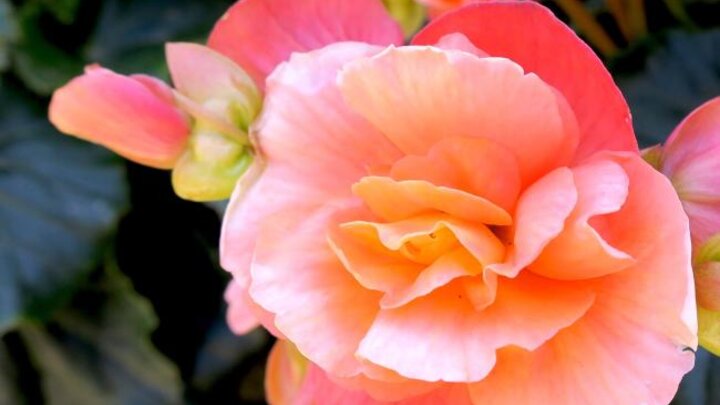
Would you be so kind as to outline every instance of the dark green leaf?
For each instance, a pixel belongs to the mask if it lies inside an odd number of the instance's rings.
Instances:
[[[71,24],[75,20],[75,16],[77,12],[80,0],[40,0],[43,6],[48,10],[61,22],[65,24]]]
[[[98,282],[81,290],[74,298],[71,306],[58,312],[46,328],[29,324],[22,326],[20,330],[33,360],[41,376],[44,396],[48,404],[66,405],[125,404],[131,405],[156,404],[177,404],[182,402],[182,386],[179,374],[175,366],[155,350],[148,337],[158,324],[149,302],[135,292],[129,280],[114,268],[109,268]]]
[[[13,7],[9,0],[0,0],[0,72],[7,69],[9,65],[10,59],[9,57],[10,47],[18,38],[19,34],[19,29]]]
[[[88,59],[108,66],[126,73],[142,72],[162,76],[166,73],[164,58],[164,43],[168,41],[200,41],[208,35],[213,25],[233,1],[209,0],[203,2],[188,0],[159,0],[155,1],[135,0],[126,1],[116,0],[108,0],[104,4],[94,37],[90,45]]]
[[[37,12],[29,9],[20,19],[21,39],[13,50],[13,67],[15,72],[28,88],[41,95],[50,95],[54,90],[82,72],[84,62],[77,57],[73,56],[58,48],[45,39],[40,31]]]
[[[22,325],[20,331],[28,347],[29,352],[40,374],[44,397],[49,405],[73,405],[120,404],[134,405],[177,404],[182,402],[182,384],[176,367],[157,351],[149,340],[150,333],[155,329],[157,321],[149,303],[135,292],[128,279],[116,270],[109,268],[98,282],[84,288],[74,298],[71,306],[60,311],[45,328],[31,324]]]
[[[622,79],[619,83],[625,94],[631,107],[636,131],[641,142],[645,145],[663,142],[671,132],[687,114],[707,100],[720,95],[720,29],[701,33],[671,32],[667,38],[667,46],[649,57],[645,71],[634,76]]]
[[[110,231],[127,201],[123,165],[109,153],[99,148],[60,134],[53,129],[45,118],[45,112],[18,91],[6,87],[0,89],[0,270],[0,331],[6,330],[23,317],[46,317],[53,308],[66,300],[94,263],[101,238]]]

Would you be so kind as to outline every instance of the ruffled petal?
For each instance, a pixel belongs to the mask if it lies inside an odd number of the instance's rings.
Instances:
[[[586,279],[598,277],[620,271],[634,263],[634,259],[626,253],[615,248],[606,242],[600,232],[589,223],[590,219],[598,220],[603,215],[619,211],[627,198],[629,181],[621,166],[610,160],[598,160],[572,169],[574,180],[578,195],[578,201],[573,211],[566,221],[565,229],[545,247],[540,255],[529,267],[531,271],[543,276],[558,279]]]
[[[166,169],[172,168],[184,149],[189,133],[189,125],[183,113],[173,105],[167,97],[169,90],[167,86],[158,81],[152,81],[146,77],[136,78],[120,75],[103,68],[93,66],[87,68],[85,74],[74,79],[54,93],[49,109],[49,119],[60,131],[88,141],[100,144],[129,159],[147,166]]]
[[[594,294],[582,284],[551,281],[528,273],[511,280],[500,281],[495,302],[480,312],[476,311],[469,300],[465,299],[461,289],[450,285],[427,296],[418,299],[400,308],[383,310],[378,313],[357,351],[357,356],[395,371],[405,377],[428,381],[471,382],[482,380],[495,366],[495,350],[510,345],[535,349],[562,329],[574,323],[588,310],[594,299]]]
[[[601,150],[637,151],[637,142],[632,128],[630,114],[627,104],[606,68],[590,47],[583,43],[569,27],[559,20],[546,8],[534,2],[485,2],[464,7],[434,20],[414,38],[413,44],[430,45],[437,43],[443,36],[453,33],[462,33],[476,46],[492,56],[506,57],[519,64],[527,73],[534,73],[561,93],[570,105],[580,126],[580,140],[575,159],[579,161]]]
[[[548,174],[524,191],[518,203],[514,219],[514,241],[504,263],[488,266],[492,271],[510,277],[514,277],[524,268],[535,260],[549,243],[563,231],[567,219],[575,207],[578,197],[572,172],[569,168],[560,168]]]
[[[406,154],[424,155],[439,141],[452,137],[484,138],[495,142],[515,154],[522,183],[526,186],[551,169],[569,163],[575,151],[578,136],[576,124],[566,103],[558,93],[533,74],[525,74],[520,66],[509,60],[500,58],[482,58],[460,51],[445,51],[429,47],[390,48],[374,57],[363,58],[348,64],[341,75],[339,83],[347,103],[371,122]]]
[[[356,215],[351,203],[328,201],[325,206],[313,212],[291,212],[279,214],[266,219],[256,244],[251,270],[250,296],[260,305],[275,315],[275,324],[279,331],[297,346],[298,350],[312,361],[337,376],[352,376],[361,372],[362,366],[353,354],[357,346],[371,324],[378,309],[379,294],[362,288],[344,268],[328,244],[325,233],[331,224]]]
[[[379,45],[402,44],[403,35],[399,26],[389,15],[379,0],[292,0],[242,0],[233,5],[217,23],[208,40],[209,46],[229,57],[246,70],[261,88],[265,86],[265,79],[277,65],[288,59],[293,52],[307,52],[336,42],[355,41]]]

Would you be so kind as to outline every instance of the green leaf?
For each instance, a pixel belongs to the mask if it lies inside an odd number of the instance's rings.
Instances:
[[[127,195],[122,163],[107,152],[99,148],[60,134],[53,129],[45,118],[46,112],[17,90],[6,87],[0,89],[0,270],[0,333],[26,317],[44,319],[58,305],[65,302],[94,265],[101,239],[112,229],[126,203]]]
[[[148,337],[158,324],[149,302],[135,292],[129,280],[114,268],[108,268],[98,282],[84,288],[74,297],[72,305],[60,311],[45,328],[32,324],[23,325],[20,329],[30,355],[40,374],[44,397],[48,405],[65,405],[126,404],[131,405],[178,404],[182,402],[182,385],[179,373],[175,366],[155,349]]]
[[[217,0],[196,1],[190,0],[108,0],[104,3],[94,36],[88,48],[88,60],[94,61],[125,73],[136,73],[141,72],[161,76],[166,76],[164,56],[164,43],[170,41],[202,41],[209,33],[213,25],[222,15],[232,2]]]
[[[10,59],[10,46],[19,38],[19,28],[16,19],[16,17],[12,3],[8,0],[0,0],[0,73],[9,67]]]
[[[633,114],[635,129],[642,144],[647,145],[663,142],[686,115],[706,101],[720,95],[720,29],[698,33],[690,33],[674,31],[667,35],[667,45],[649,57],[644,72],[619,80],[619,84],[627,98]]]
[[[70,24],[74,22],[80,1],[81,0],[40,0],[43,6],[53,14],[57,20],[65,24]]]
[[[79,58],[69,54],[52,44],[44,38],[39,28],[39,9],[32,7],[27,7],[20,19],[21,38],[12,51],[14,71],[27,87],[36,93],[45,96],[50,95],[54,90],[82,72],[84,62]]]

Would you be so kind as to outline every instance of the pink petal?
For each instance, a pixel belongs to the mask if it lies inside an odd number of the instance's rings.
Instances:
[[[579,161],[599,150],[618,150],[637,151],[637,143],[632,129],[630,115],[626,102],[603,64],[589,47],[580,40],[572,30],[541,5],[529,1],[525,2],[486,2],[467,6],[434,20],[413,39],[414,44],[436,44],[445,34],[462,33],[477,47],[493,56],[506,57],[516,62],[527,72],[535,73],[544,81],[559,91],[570,105],[579,123],[581,136],[575,160]]]
[[[549,170],[570,162],[577,144],[576,124],[565,102],[557,92],[534,75],[526,75],[520,66],[506,59],[496,58],[480,58],[461,51],[443,51],[427,47],[390,48],[374,57],[360,59],[347,65],[340,78],[340,86],[347,103],[371,122],[406,154],[425,155],[437,142],[450,137],[484,138],[495,142],[515,154],[523,185],[527,185]]]
[[[364,120],[345,107],[335,83],[337,72],[348,60],[377,52],[378,48],[357,44],[337,44],[308,54],[296,55],[270,78],[262,116],[254,126],[267,167],[258,182],[248,188],[236,188],[224,219],[220,245],[222,267],[233,273],[238,282],[247,286],[250,263],[260,225],[268,216],[279,212],[311,210],[334,198],[352,193],[350,185],[366,174],[368,166],[385,166],[396,160],[400,154],[387,140]]]
[[[720,231],[720,178],[717,174],[720,170],[720,97],[705,103],[690,114],[673,132],[663,149],[662,171],[671,179],[682,200],[690,219],[692,237],[695,243],[702,243],[714,234]]]
[[[571,170],[567,168],[559,168],[542,178],[527,189],[520,197],[515,214],[514,231],[514,242],[504,263],[488,266],[492,271],[510,277],[514,277],[524,268],[535,260],[549,243],[563,231],[565,222],[576,205],[578,197]]]
[[[674,345],[664,337],[626,319],[619,313],[594,308],[581,321],[560,332],[550,342],[533,352],[529,352],[513,348],[500,351],[495,369],[483,380],[469,386],[474,404],[544,404],[567,405],[583,404],[592,405],[617,404],[621,405],[650,404],[667,404],[673,398],[681,378],[693,366],[694,354],[690,351],[684,351]]]
[[[331,223],[341,222],[344,216],[355,217],[353,209],[344,214],[344,210],[353,207],[337,201],[331,202],[314,212],[288,212],[267,218],[257,241],[251,269],[252,277],[249,294],[260,305],[275,315],[275,324],[280,332],[296,345],[300,352],[323,368],[335,375],[350,376],[358,374],[362,367],[354,355],[355,349],[372,322],[378,308],[379,294],[362,288],[344,268],[327,243],[325,233]]]
[[[158,81],[150,83],[147,77],[137,78],[120,75],[99,67],[89,67],[85,74],[74,79],[54,93],[49,110],[50,121],[62,132],[73,135],[88,141],[100,144],[129,159],[148,166],[167,169],[171,168],[184,149],[189,133],[188,123],[184,115],[164,95],[170,90]]]
[[[247,333],[260,325],[251,307],[249,296],[245,292],[242,286],[235,281],[231,281],[228,286],[225,292],[224,297],[228,305],[227,317],[227,321],[230,328],[235,334],[242,335]]]
[[[399,26],[389,15],[378,0],[292,0],[242,0],[233,5],[217,23],[208,41],[209,46],[229,57],[246,70],[260,87],[264,87],[265,79],[277,65],[288,59],[293,52],[307,52],[337,42],[354,41],[380,45],[403,44],[403,35]]]
[[[547,280],[528,273],[498,284],[496,301],[481,312],[477,312],[468,300],[464,299],[460,291],[448,286],[399,308],[380,311],[356,352],[359,357],[395,371],[403,376],[427,381],[470,382],[481,380],[491,371],[495,364],[495,349],[510,345],[534,349],[556,334],[559,330],[572,324],[585,313],[592,303],[595,295],[581,285]]]
[[[437,186],[443,186],[462,190],[491,201],[509,212],[513,211],[521,187],[521,179],[518,169],[518,164],[512,152],[496,143],[484,138],[471,138],[451,137],[442,140],[430,148],[427,156],[410,155],[403,158],[392,166],[390,174],[395,180],[426,180]]]
[[[545,247],[539,257],[530,265],[529,269],[539,275],[557,279],[585,279],[598,277],[620,271],[632,264],[634,260],[630,255],[613,247],[605,241],[599,231],[588,222],[591,218],[602,219],[601,215],[619,211],[627,199],[629,180],[621,166],[609,160],[598,160],[572,169],[578,196],[577,204],[566,222],[565,229]]]

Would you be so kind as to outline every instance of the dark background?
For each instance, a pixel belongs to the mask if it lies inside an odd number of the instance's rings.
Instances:
[[[0,404],[205,404],[263,404],[263,366],[272,340],[261,330],[239,338],[227,330],[222,295],[229,276],[219,268],[217,247],[222,204],[211,206],[179,200],[172,191],[168,173],[130,164],[104,150],[58,134],[45,119],[51,92],[81,71],[84,64],[96,62],[122,73],[146,73],[168,78],[162,55],[164,41],[202,41],[232,0],[0,0]],[[720,95],[720,1],[645,0],[647,34],[625,36],[608,7],[610,0],[584,2],[620,50],[603,58],[631,103],[638,135],[645,146],[662,141],[683,116],[711,97]],[[701,351],[696,369],[683,384],[676,404],[720,404],[720,363]],[[569,20],[558,3],[546,2],[562,19]]]

